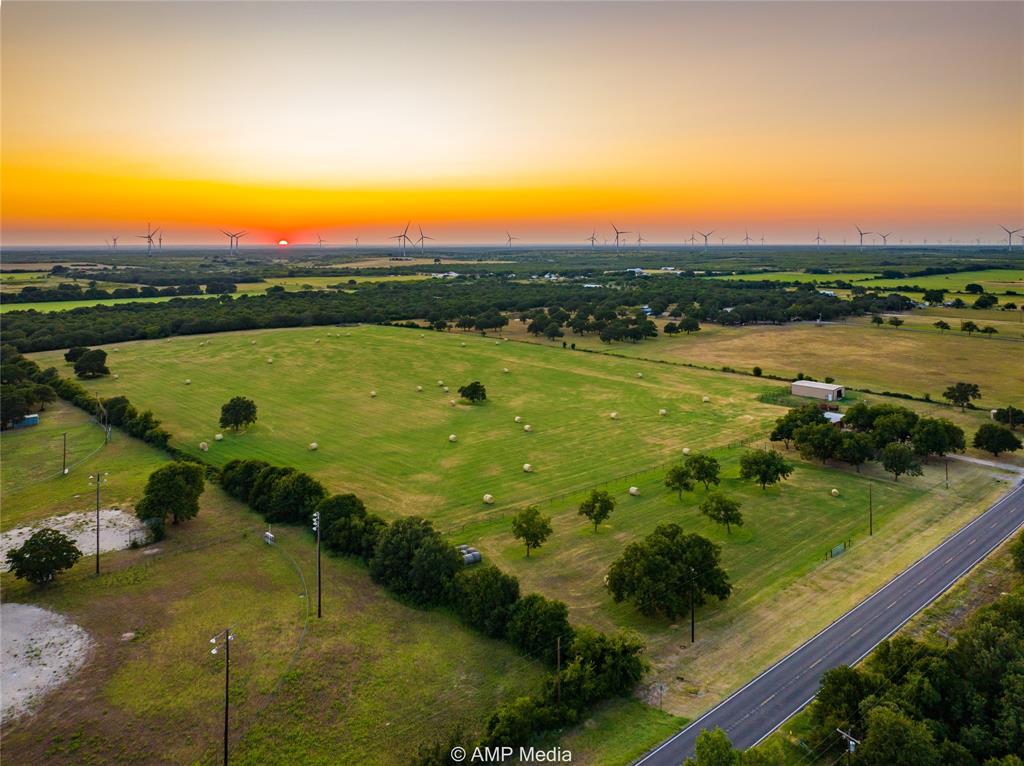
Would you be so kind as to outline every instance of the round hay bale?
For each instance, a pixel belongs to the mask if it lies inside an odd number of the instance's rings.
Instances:
[[[506,374],[510,372],[509,368],[505,367],[506,368],[503,368],[502,372]]]
[[[421,385],[417,385],[416,387],[416,391],[418,392],[422,392],[423,391],[423,387]]]
[[[254,340],[252,340],[250,341],[251,345],[255,345],[256,343],[256,341]]]
[[[610,413],[609,417],[614,420],[617,420],[620,414],[616,411]]]
[[[265,361],[269,364],[273,364],[274,361],[272,357],[268,357]]]
[[[835,488],[834,487],[831,491],[831,495],[834,497],[838,497],[839,495],[839,490]]]
[[[449,442],[453,443],[457,442],[457,435],[455,434],[450,434],[448,438]]]
[[[690,448],[687,447],[682,450],[683,455],[689,455],[691,452]]]
[[[116,347],[112,349],[112,352],[119,352],[120,350],[120,349]]]
[[[486,504],[492,504],[494,503],[494,499],[493,495],[489,494],[484,494],[483,497],[483,502]]]
[[[995,419],[998,411],[997,409],[993,409],[991,410],[990,411],[990,415],[991,419]]]
[[[463,342],[459,345],[461,345],[461,347],[465,347],[467,343]]]
[[[639,488],[635,486],[630,486],[628,492],[631,496],[637,497],[641,494]]]
[[[456,400],[452,399],[453,400],[449,400],[450,406],[455,407],[456,405]]]
[[[514,422],[516,423],[520,423],[523,421],[522,420],[521,416],[515,416],[514,418]]]
[[[526,464],[523,464],[523,471],[527,473],[530,473],[534,471],[532,464],[528,463],[524,463]]]
[[[215,435],[215,441],[222,441],[223,439],[223,433],[219,433]]]
[[[311,451],[316,451],[318,448],[318,443],[316,442],[312,442],[308,445],[308,449]]]
[[[663,408],[659,409],[659,416],[667,416],[668,412],[666,408]]]
[[[376,390],[371,390],[370,393],[370,397],[372,398],[376,398],[377,394]]]
[[[495,345],[500,345],[500,341],[495,341]]]
[[[524,425],[523,430],[528,433],[532,432],[532,426],[528,424]]]
[[[314,342],[316,343],[320,343],[321,341],[321,339],[317,338]]]
[[[643,373],[641,372],[637,372],[636,375],[637,378],[643,378]]]
[[[199,443],[199,449],[204,452],[208,451],[209,447],[208,443],[204,441]]]
[[[438,379],[437,384],[441,388],[444,384],[443,380],[439,380]]]
[[[705,403],[711,402],[710,401],[710,397],[706,395],[702,397],[702,401]]]
[[[114,374],[113,377],[115,379],[119,379],[119,374]]]
[[[187,385],[191,385],[192,382],[191,379],[185,379],[184,384]]]
[[[443,387],[443,392],[445,393],[449,393],[449,388],[446,386]]]

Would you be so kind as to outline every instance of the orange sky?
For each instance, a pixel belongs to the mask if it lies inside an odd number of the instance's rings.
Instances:
[[[218,228],[249,228],[256,241],[310,241],[319,232],[332,243],[381,242],[413,218],[439,243],[496,242],[510,228],[525,242],[581,241],[595,226],[603,237],[610,220],[652,241],[679,242],[695,228],[718,228],[736,242],[746,229],[775,241],[807,241],[819,227],[832,242],[851,235],[853,223],[911,238],[999,239],[998,223],[1024,224],[1024,3],[706,3],[614,4],[3,3],[2,9],[2,244],[97,243],[110,236],[142,233],[148,220],[164,228],[166,245],[219,241]]]

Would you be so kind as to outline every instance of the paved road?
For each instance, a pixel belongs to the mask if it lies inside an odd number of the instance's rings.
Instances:
[[[813,699],[824,671],[842,664],[854,664],[950,587],[1024,523],[1024,487],[1023,483],[863,602],[697,720],[637,761],[637,766],[676,766],[693,754],[696,737],[702,730],[722,727],[737,748],[747,749],[761,741]]]

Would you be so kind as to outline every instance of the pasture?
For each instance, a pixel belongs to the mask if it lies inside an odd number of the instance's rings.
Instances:
[[[579,347],[628,357],[698,364],[719,368],[726,365],[747,373],[759,365],[766,374],[795,377],[799,372],[823,380],[827,375],[850,387],[906,393],[919,397],[928,394],[938,402],[945,387],[960,380],[978,382],[983,395],[976,405],[988,409],[1020,398],[1022,389],[1020,371],[1024,363],[1024,343],[996,338],[970,337],[958,331],[959,319],[947,318],[954,330],[941,334],[929,325],[941,317],[934,315],[928,317],[926,332],[872,326],[866,318],[819,325],[807,323],[737,327],[703,324],[700,332],[672,337],[664,335],[638,343],[603,343],[594,336],[564,338]],[[522,323],[513,322],[507,334],[543,345],[561,346],[560,341],[554,343],[528,335]],[[1013,322],[1007,321],[1005,336],[1017,338]],[[913,312],[903,317],[916,323],[919,315]],[[1003,316],[1009,321],[1017,318],[1007,312]],[[991,323],[978,318],[979,325]]]
[[[180,448],[198,454],[200,441],[211,445],[204,459],[219,465],[237,457],[254,457],[308,471],[336,491],[354,491],[383,515],[420,514],[450,525],[479,517],[492,518],[504,508],[576,490],[673,458],[683,446],[714,448],[751,438],[779,414],[778,408],[758,402],[757,396],[781,384],[509,342],[471,335],[363,326],[264,331],[174,338],[166,341],[120,344],[107,358],[112,371],[120,376],[85,384],[103,397],[125,394],[136,406],[153,409]],[[256,426],[214,442],[221,405],[236,394],[254,399],[260,411]],[[475,380],[485,383],[489,400],[475,406],[461,401],[456,388]],[[67,369],[60,352],[34,355],[41,365]],[[481,503],[485,492],[496,498],[493,508]],[[525,462],[535,466],[533,474],[522,471]]]
[[[1010,293],[1024,294],[1024,269],[993,269],[944,274],[895,278],[882,278],[878,272],[838,272],[826,274],[816,274],[799,271],[790,271],[721,275],[713,278],[737,281],[758,281],[816,283],[827,285],[840,281],[852,283],[870,290],[889,290],[906,285],[919,287],[923,289],[941,289],[948,293],[958,294],[968,300],[970,296],[964,292],[967,285],[973,283],[981,285],[986,292],[1000,295]]]
[[[498,704],[538,688],[543,671],[502,642],[492,641],[462,627],[449,612],[410,609],[371,583],[364,567],[325,555],[323,560],[324,618],[315,618],[316,550],[307,531],[276,528],[277,546],[262,542],[263,521],[208,483],[198,518],[170,529],[167,539],[146,549],[103,554],[102,575],[93,575],[94,558],[88,554],[52,587],[37,588],[2,574],[3,601],[37,605],[64,614],[87,630],[95,643],[88,664],[62,687],[49,694],[35,715],[4,725],[4,755],[9,762],[62,764],[167,762],[204,764],[218,759],[220,743],[224,665],[209,653],[208,638],[226,626],[233,625],[231,738],[234,763],[360,763],[385,765],[406,762],[418,746],[461,722],[474,731]],[[102,441],[101,431],[76,410],[61,406],[48,408],[39,427],[3,435],[4,526],[24,523],[64,512],[90,510],[94,499],[86,477],[97,468],[109,472],[102,505],[118,504],[129,511],[150,472],[167,460],[166,456],[115,430],[114,441],[91,454]],[[68,477],[60,477],[60,435],[70,433],[77,462]]]

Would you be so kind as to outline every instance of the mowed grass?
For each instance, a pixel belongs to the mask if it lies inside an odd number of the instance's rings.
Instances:
[[[714,278],[735,281],[756,281],[817,283],[828,284],[840,281],[855,283],[870,290],[890,290],[907,284],[926,289],[941,289],[948,293],[963,293],[967,284],[973,283],[981,285],[987,293],[1004,294],[1008,291],[1024,292],[1024,269],[993,269],[991,270],[969,271],[947,274],[893,278],[880,278],[878,272],[841,272],[826,274],[813,274],[802,272],[770,272],[719,276]]]
[[[780,384],[516,343],[470,335],[365,326],[225,334],[119,345],[107,361],[118,376],[86,384],[103,397],[124,394],[139,408],[152,408],[181,448],[198,454],[200,441],[211,445],[204,458],[219,465],[233,458],[259,458],[309,471],[333,490],[357,492],[372,509],[387,516],[419,513],[445,526],[478,518],[499,518],[505,508],[579,489],[671,459],[684,446],[711,448],[749,439],[780,414],[778,408],[758,402],[757,395]],[[259,405],[259,420],[254,427],[215,442],[220,406],[234,395],[249,396]],[[477,379],[487,386],[488,402],[474,406],[461,402],[456,388]],[[35,355],[40,364],[64,366],[60,353]],[[496,498],[493,508],[481,503],[485,492]],[[522,471],[525,462],[535,466],[533,474]],[[451,389],[447,394],[436,383],[440,379]]]
[[[700,332],[672,337],[664,335],[638,343],[605,344],[593,336],[570,338],[580,347],[632,357],[690,363],[716,367],[728,366],[747,372],[759,365],[766,374],[795,377],[799,372],[821,380],[828,376],[850,387],[930,396],[938,402],[946,386],[959,381],[977,382],[983,395],[975,404],[986,409],[1019,399],[1024,389],[1020,370],[1024,368],[1024,343],[968,336],[956,330],[944,333],[877,328],[862,320],[830,324],[798,323],[736,327],[704,324]],[[513,322],[510,334],[544,344],[549,342],[528,336],[520,322]],[[948,322],[957,329],[958,323],[951,318]]]
[[[543,670],[502,642],[488,640],[467,629],[445,610],[422,611],[405,606],[370,581],[365,568],[348,560],[323,556],[323,620],[315,618],[316,549],[308,531],[277,527],[277,546],[262,542],[263,521],[209,484],[196,519],[170,528],[167,539],[147,549],[104,554],[101,576],[93,575],[94,558],[86,556],[52,586],[38,589],[3,573],[1,581],[4,602],[32,603],[64,614],[88,631],[94,643],[85,667],[47,697],[35,714],[4,726],[4,757],[13,764],[212,763],[220,758],[224,655],[211,656],[209,638],[225,627],[232,626],[231,761],[251,764],[330,763],[392,764],[408,762],[418,746],[444,734],[459,722],[475,733],[496,705],[539,688]],[[41,449],[17,440],[4,443],[4,513],[31,520],[78,508],[63,505],[69,478],[49,477],[35,484],[34,495],[7,496],[7,480],[36,469]],[[148,473],[164,459],[139,442],[122,436],[101,451],[100,465],[115,466],[106,493],[138,498]]]
[[[823,274],[815,274],[798,271],[782,271],[780,272],[768,272],[715,276],[714,279],[734,281],[798,282],[803,283],[814,283],[829,284],[837,281],[856,282],[879,276],[877,272],[842,272]]]

